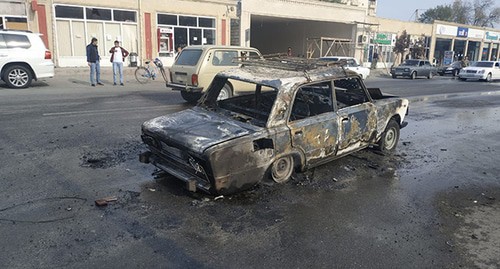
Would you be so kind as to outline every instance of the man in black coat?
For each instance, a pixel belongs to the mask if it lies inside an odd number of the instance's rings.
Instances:
[[[87,62],[90,69],[90,78],[91,86],[96,86],[96,81],[98,85],[105,85],[101,82],[100,77],[100,57],[98,51],[97,42],[97,38],[93,37],[90,44],[86,47]]]

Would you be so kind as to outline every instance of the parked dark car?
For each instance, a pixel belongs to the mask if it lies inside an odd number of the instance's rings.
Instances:
[[[406,60],[400,65],[396,67],[391,70],[392,78],[403,77],[407,77],[411,79],[414,79],[420,76],[426,77],[430,80],[436,72],[436,68],[427,60],[411,59],[413,60]]]
[[[460,61],[456,61],[454,62],[453,62],[449,65],[445,65],[438,68],[437,73],[441,76],[443,76],[447,74],[450,74],[454,76],[457,76],[462,68],[462,62]]]
[[[155,118],[142,124],[142,140],[150,150],[140,155],[140,162],[151,164],[185,182],[190,191],[200,190],[215,194],[229,194],[252,187],[263,179],[281,183],[288,181],[295,170],[302,171],[373,145],[384,152],[394,151],[398,142],[400,129],[406,125],[404,119],[408,109],[408,99],[383,95],[378,88],[367,89],[359,75],[340,66],[314,66],[291,63],[287,59],[274,61],[266,60],[256,60],[244,63],[243,67],[220,72],[195,107],[172,114]],[[235,81],[241,83],[253,86],[253,91],[246,91],[222,100],[218,96],[224,86]]]

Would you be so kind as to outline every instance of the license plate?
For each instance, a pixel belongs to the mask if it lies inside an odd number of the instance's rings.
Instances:
[[[397,72],[394,74],[398,75],[402,75],[402,72]]]

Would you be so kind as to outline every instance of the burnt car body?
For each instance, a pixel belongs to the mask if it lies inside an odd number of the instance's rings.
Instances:
[[[400,129],[407,124],[403,121],[408,109],[408,100],[390,96],[383,96],[379,89],[367,89],[358,75],[341,67],[319,67],[309,70],[296,71],[273,67],[254,65],[224,71],[218,74],[196,107],[147,121],[142,126],[142,139],[150,149],[140,155],[141,162],[151,163],[162,170],[186,182],[190,191],[202,190],[214,194],[229,194],[249,188],[265,178],[279,183],[286,182],[294,171],[302,171],[375,144],[383,150],[392,151],[396,147]],[[216,100],[220,91],[230,80],[253,86],[253,90],[222,100]]]
[[[411,79],[414,79],[422,76],[431,79],[437,71],[436,67],[432,66],[432,65],[429,61],[425,60],[413,59],[409,59],[411,60],[406,60],[400,65],[392,69],[391,70],[391,74],[394,79],[398,77],[407,77]]]

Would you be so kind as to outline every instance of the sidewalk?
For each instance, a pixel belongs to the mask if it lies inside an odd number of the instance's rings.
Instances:
[[[56,67],[55,70],[55,77],[62,76],[82,76],[89,75],[90,71],[89,67]],[[100,72],[101,70],[101,76],[112,76],[113,72],[113,71],[111,66],[107,66],[105,67],[101,67]],[[133,76],[135,75],[135,71],[138,67],[124,67],[123,70],[124,76]]]

